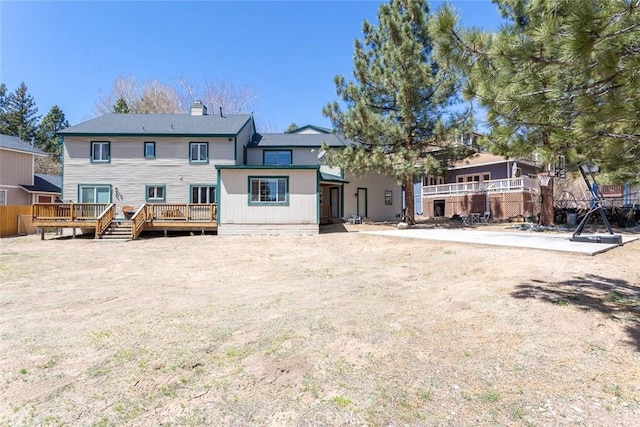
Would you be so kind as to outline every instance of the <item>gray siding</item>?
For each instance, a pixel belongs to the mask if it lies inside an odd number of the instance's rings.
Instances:
[[[220,224],[218,227],[218,235],[222,236],[225,235],[311,235],[319,233],[319,224],[273,224]]]
[[[254,123],[251,119],[239,133],[236,138],[236,150],[235,155],[236,160],[235,164],[240,165],[244,164],[244,153],[245,149],[244,148],[250,141],[255,132]]]
[[[218,213],[220,226],[228,224],[319,224],[318,184],[317,170],[313,169],[293,170],[277,169],[279,170],[223,169],[221,173],[221,185],[219,186],[220,202]],[[249,180],[250,176],[261,176],[288,177],[289,202],[285,205],[249,205]]]
[[[295,165],[317,165],[323,163],[318,158],[319,149],[314,147],[313,151],[311,147],[297,148],[266,148],[258,147],[247,149],[247,165],[263,165],[263,151],[284,150],[292,151],[292,163]],[[323,165],[321,167],[321,171],[334,175],[340,176],[342,170],[338,167],[334,167]]]
[[[358,212],[357,206],[358,200],[356,196],[359,187],[366,189],[367,197],[367,213],[366,218],[375,221],[390,221],[397,220],[401,217],[402,209],[402,187],[393,179],[389,178],[377,173],[370,173],[358,178],[354,178],[348,175],[344,176],[349,180],[349,183],[344,185],[344,218],[347,219]],[[392,205],[385,205],[385,190],[392,191]]]
[[[138,206],[145,202],[145,185],[164,185],[166,189],[166,203],[188,203],[190,199],[190,184],[216,185],[217,176],[214,164],[234,164],[234,142],[224,138],[190,138],[186,137],[174,138],[150,138],[128,137],[106,138],[74,137],[66,136],[64,143],[63,199],[78,201],[78,184],[99,184],[112,186],[112,202],[122,205]],[[209,164],[189,164],[189,142],[209,142]],[[90,158],[91,141],[110,141],[111,161],[107,163],[91,163]],[[144,141],[152,141],[156,143],[156,159],[144,159]]]

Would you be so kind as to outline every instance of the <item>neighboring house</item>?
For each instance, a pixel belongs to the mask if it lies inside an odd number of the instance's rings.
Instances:
[[[534,162],[507,158],[480,151],[471,157],[456,163],[448,171],[445,177],[427,176],[423,178],[422,189],[423,215],[429,217],[450,217],[454,215],[488,214],[492,219],[506,219],[517,216],[528,216],[534,213],[539,191],[537,175],[539,169]]]
[[[31,196],[31,203],[53,203],[60,200],[62,183],[62,176],[58,175],[52,175],[35,173],[34,176],[34,185],[21,185],[24,191],[28,192]]]
[[[63,137],[63,199],[84,203],[115,203],[117,214],[122,216],[122,206],[148,204],[217,204],[218,234],[292,233],[318,233],[320,221],[329,222],[332,218],[344,220],[353,215],[379,220],[393,220],[401,213],[400,188],[393,180],[373,174],[354,180],[338,169],[324,166],[320,148],[324,142],[331,146],[343,146],[349,142],[321,128],[307,126],[291,134],[257,134],[252,116],[244,114],[209,115],[204,105],[195,102],[188,115],[164,114],[111,114],[99,117],[62,130],[58,134]]]
[[[0,205],[29,205],[33,203],[50,203],[55,201],[60,194],[60,177],[38,174],[34,173],[35,156],[46,156],[46,153],[17,137],[0,134]]]

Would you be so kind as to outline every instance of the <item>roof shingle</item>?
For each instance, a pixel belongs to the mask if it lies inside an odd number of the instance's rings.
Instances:
[[[229,114],[224,116],[216,115],[205,115],[199,116],[184,114],[107,114],[81,123],[59,131],[59,135],[212,135],[236,135],[253,117],[249,114]]]
[[[247,145],[249,148],[262,147],[320,147],[325,143],[330,147],[345,147],[353,144],[351,141],[335,133],[329,134],[296,134],[274,133],[265,133],[261,134],[256,134],[253,141]]]
[[[3,148],[11,150],[20,151],[37,155],[46,155],[46,153],[38,148],[31,146],[31,144],[24,141],[17,137],[8,135],[0,134],[0,148]]]

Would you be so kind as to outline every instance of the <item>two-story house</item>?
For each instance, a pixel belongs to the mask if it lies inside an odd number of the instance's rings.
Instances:
[[[190,114],[108,114],[59,131],[63,141],[63,199],[83,203],[115,203],[117,215],[122,216],[122,206],[173,204],[217,204],[216,222],[219,234],[292,233],[318,233],[320,223],[338,219],[345,220],[353,215],[379,220],[394,220],[401,211],[400,186],[393,180],[373,173],[356,179],[339,169],[325,166],[320,148],[324,142],[335,148],[350,143],[334,133],[322,133],[324,129],[308,126],[290,134],[260,134],[256,132],[253,116],[244,114],[208,114],[205,106],[197,102],[192,106]]]
[[[17,137],[0,134],[0,205],[29,205],[33,203],[53,203],[60,194],[59,181],[60,177],[34,173],[35,158],[39,156],[45,157],[46,153]]]

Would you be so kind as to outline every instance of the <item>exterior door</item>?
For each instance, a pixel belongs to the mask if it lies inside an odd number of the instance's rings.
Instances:
[[[339,187],[331,187],[330,189],[329,200],[331,215],[332,218],[336,218],[340,217],[340,206],[339,191],[340,191]]]
[[[364,218],[368,216],[367,207],[368,202],[367,199],[367,188],[357,188],[357,206],[356,215]]]

